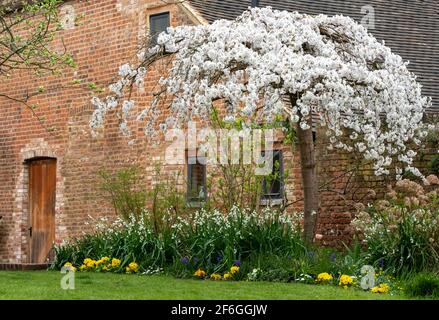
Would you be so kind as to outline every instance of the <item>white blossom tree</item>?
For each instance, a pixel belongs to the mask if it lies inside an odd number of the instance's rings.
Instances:
[[[326,128],[331,147],[361,154],[372,163],[376,175],[390,174],[392,167],[399,175],[403,167],[418,175],[422,174],[412,165],[416,152],[407,146],[420,144],[425,132],[422,120],[425,109],[431,104],[431,100],[421,95],[421,86],[416,80],[416,76],[407,69],[407,62],[373,37],[365,28],[348,17],[319,15],[313,16],[292,12],[273,10],[269,7],[251,9],[232,21],[218,20],[210,25],[172,27],[158,37],[158,45],[150,48],[146,46],[138,53],[139,64],[125,64],[119,68],[119,80],[108,87],[113,94],[105,99],[93,98],[92,102],[96,108],[90,123],[93,130],[102,125],[107,111],[118,107],[122,119],[121,130],[128,132],[127,121],[135,101],[130,100],[133,86],[141,84],[152,64],[165,56],[172,55],[172,67],[160,80],[161,90],[155,94],[154,102],[136,117],[146,122],[145,131],[150,137],[157,134],[157,119],[165,107],[158,103],[170,101],[171,115],[159,127],[163,130],[181,126],[195,117],[208,120],[215,100],[222,100],[226,111],[225,120],[232,120],[238,116],[251,121],[271,121],[279,115],[286,116],[293,123],[297,123],[297,135],[301,159],[302,178],[304,194],[305,238],[312,242],[318,208],[318,189],[313,137],[311,128],[313,119]]]

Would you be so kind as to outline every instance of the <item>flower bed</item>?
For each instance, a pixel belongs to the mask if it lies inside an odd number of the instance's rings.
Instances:
[[[401,180],[393,187],[389,187],[387,198],[363,207],[353,223],[362,243],[343,252],[337,252],[328,248],[318,248],[305,244],[302,239],[301,215],[285,215],[270,209],[257,213],[235,207],[226,215],[216,210],[201,210],[188,216],[173,216],[169,213],[164,215],[160,225],[153,224],[148,212],[144,212],[137,218],[131,217],[129,221],[118,219],[111,224],[101,220],[94,233],[56,247],[56,259],[51,268],[57,269],[63,266],[82,272],[103,272],[141,274],[167,273],[180,278],[194,278],[206,281],[263,281],[296,282],[367,290],[379,294],[394,293],[402,290],[404,284],[393,276],[408,276],[419,271],[437,271],[439,263],[438,237],[439,201],[438,193],[439,181],[436,176],[428,176],[428,185],[424,186],[408,180]]]

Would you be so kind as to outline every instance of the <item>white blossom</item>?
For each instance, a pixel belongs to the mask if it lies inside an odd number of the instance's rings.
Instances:
[[[420,143],[426,132],[422,119],[425,109],[431,105],[431,99],[422,96],[421,85],[416,82],[416,76],[407,69],[407,62],[369,34],[365,28],[348,17],[319,15],[313,16],[292,12],[273,10],[269,7],[248,10],[235,20],[217,20],[210,25],[182,26],[171,28],[158,36],[158,44],[153,48],[142,48],[138,56],[140,62],[137,68],[125,63],[119,70],[120,79],[109,87],[118,99],[124,94],[124,87],[132,83],[141,84],[146,73],[146,62],[154,53],[159,57],[160,53],[173,54],[172,66],[167,74],[162,76],[159,82],[163,93],[172,96],[170,107],[159,109],[158,95],[147,110],[138,116],[138,120],[147,120],[144,133],[155,137],[155,123],[161,114],[170,111],[174,126],[179,126],[195,117],[209,119],[214,101],[222,100],[226,109],[226,120],[232,121],[236,115],[270,121],[283,112],[303,130],[311,129],[307,122],[309,116],[316,115],[320,125],[325,127],[331,142],[330,146],[352,152],[359,152],[372,162],[376,175],[389,174],[389,167],[396,155],[398,160],[419,174],[412,166],[416,153],[406,147],[411,143]],[[105,104],[95,101],[96,110],[91,121],[92,128],[102,125],[107,108]],[[284,96],[294,100],[294,105],[282,103]]]

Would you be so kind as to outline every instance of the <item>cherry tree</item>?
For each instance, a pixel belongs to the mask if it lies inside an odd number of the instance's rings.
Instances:
[[[141,85],[151,66],[159,59],[171,56],[171,68],[159,81],[161,89],[155,93],[152,104],[137,115],[137,119],[145,122],[145,134],[154,137],[157,131],[178,128],[194,118],[209,119],[216,100],[222,101],[225,109],[224,121],[233,121],[236,117],[245,118],[249,125],[253,121],[273,122],[277,116],[283,116],[295,124],[300,154],[304,197],[305,237],[309,242],[313,239],[318,208],[318,186],[312,129],[313,124],[325,127],[331,147],[361,154],[372,163],[376,175],[401,174],[402,167],[421,177],[421,172],[412,165],[416,152],[408,146],[419,145],[426,132],[422,120],[425,109],[431,104],[431,100],[421,95],[421,86],[416,80],[416,76],[407,69],[408,63],[384,44],[376,40],[365,28],[348,17],[319,15],[313,16],[295,12],[277,11],[267,7],[248,10],[234,20],[218,20],[209,25],[179,26],[160,34],[156,45],[152,47],[144,46],[138,53],[139,62],[135,64],[128,63],[120,67],[118,80],[109,87],[111,95],[104,99],[94,97],[92,101],[96,108],[90,123],[94,131],[102,125],[108,110],[117,108],[121,118],[121,131],[130,132],[127,123],[134,106],[131,93],[134,86]],[[156,123],[164,109],[172,111],[164,123]],[[160,102],[169,104],[165,107]]]

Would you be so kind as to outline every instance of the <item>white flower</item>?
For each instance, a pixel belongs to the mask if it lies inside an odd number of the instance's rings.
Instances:
[[[120,77],[125,77],[129,75],[132,71],[132,70],[131,66],[127,63],[119,67],[119,69],[118,73]]]
[[[407,69],[407,63],[381,42],[376,40],[365,28],[348,17],[319,15],[311,16],[293,12],[273,10],[269,7],[250,9],[234,20],[217,20],[209,25],[181,26],[170,28],[158,36],[158,45],[153,48],[141,48],[138,58],[143,61],[147,55],[160,57],[163,51],[175,53],[168,73],[159,80],[163,95],[158,95],[138,119],[143,120],[148,115],[145,133],[153,137],[158,119],[162,116],[175,118],[174,127],[178,127],[194,117],[209,120],[215,101],[222,100],[226,108],[225,122],[234,122],[236,113],[251,119],[271,121],[281,112],[285,112],[293,122],[299,122],[301,130],[311,129],[306,119],[311,116],[319,125],[324,126],[330,139],[330,148],[338,148],[349,152],[358,151],[371,161],[377,175],[388,174],[392,158],[398,157],[399,165],[412,166],[416,153],[406,147],[412,143],[419,144],[427,129],[422,122],[424,110],[431,105],[431,100],[421,95],[421,85],[417,83],[415,75]],[[119,69],[120,79],[109,87],[117,98],[124,96],[125,87],[131,84],[142,85],[146,72],[145,68],[124,64]],[[103,124],[106,107],[98,107],[89,123],[95,128]],[[165,95],[172,98],[169,108],[163,106],[156,101],[168,102]],[[294,102],[294,106],[283,102],[283,97],[290,97]],[[342,142],[345,134],[353,141],[351,145]],[[340,35],[349,39],[349,43],[340,40]]]
[[[129,111],[133,108],[134,104],[134,101],[132,100],[125,100],[127,101],[123,101],[122,108],[122,112],[125,117],[127,117],[129,113]]]

